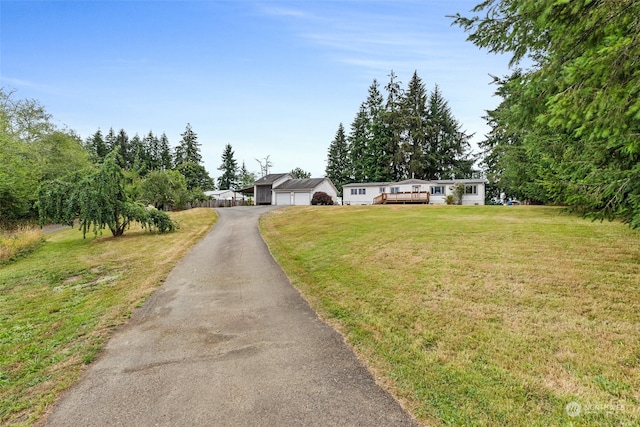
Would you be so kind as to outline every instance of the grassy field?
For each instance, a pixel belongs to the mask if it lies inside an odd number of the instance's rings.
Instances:
[[[195,209],[171,214],[180,223],[180,229],[173,233],[155,234],[133,228],[115,240],[108,231],[101,237],[88,236],[84,241],[79,229],[69,229],[46,236],[47,241],[26,257],[0,267],[0,425],[31,425],[53,401],[58,393],[73,383],[85,365],[93,360],[115,327],[123,323],[164,279],[175,264],[211,227],[217,217],[212,209]]]
[[[569,215],[557,208],[539,207],[385,206],[367,207],[300,207],[273,211],[260,224],[272,252],[295,285],[322,317],[338,328],[378,377],[420,421],[428,425],[640,425],[640,233],[618,223],[594,222]]]

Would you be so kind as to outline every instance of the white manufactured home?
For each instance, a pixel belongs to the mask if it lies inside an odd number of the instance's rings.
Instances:
[[[404,181],[396,182],[352,183],[343,186],[343,205],[363,205],[395,203],[445,204],[446,196],[452,194],[455,183],[464,185],[464,192],[462,200],[462,205],[484,205],[486,180],[482,179],[471,179],[437,180],[429,181],[414,179],[409,179]]]

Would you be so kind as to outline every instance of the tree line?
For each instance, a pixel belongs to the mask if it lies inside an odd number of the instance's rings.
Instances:
[[[608,1],[600,0],[576,2],[548,0],[488,0],[475,7],[472,16],[453,15],[454,22],[468,32],[468,40],[481,48],[510,55],[512,71],[509,75],[494,78],[497,87],[496,94],[503,98],[498,107],[488,112],[486,118],[491,130],[482,143],[484,168],[491,183],[508,196],[545,203],[568,205],[578,212],[600,219],[620,218],[635,227],[640,226],[640,95],[640,2],[633,0]]]
[[[177,145],[172,147],[165,133],[159,136],[150,131],[142,137],[137,134],[130,138],[124,128],[116,132],[112,127],[105,135],[100,129],[83,141],[73,130],[55,127],[51,116],[36,99],[16,99],[13,92],[0,87],[0,226],[8,226],[24,221],[57,222],[69,225],[78,219],[84,234],[91,230],[97,233],[108,227],[114,236],[122,234],[132,221],[163,231],[171,230],[175,226],[162,211],[169,207],[181,209],[190,203],[208,199],[204,192],[216,189],[216,185],[204,166],[198,136],[188,123]],[[258,176],[249,170],[243,161],[239,167],[231,145],[226,144],[222,153],[221,174],[217,179],[218,189],[236,189],[250,187]],[[267,155],[264,161],[256,159],[264,176],[273,164]],[[298,177],[309,177],[308,173],[297,167],[291,173]]]
[[[77,218],[84,233],[91,229],[97,233],[108,227],[114,236],[121,235],[133,220],[147,227],[165,231],[172,230],[176,226],[162,210],[169,206],[180,208],[190,202],[205,199],[204,191],[214,188],[213,181],[203,165],[197,136],[188,123],[179,143],[172,152],[165,134],[158,138],[151,132],[142,139],[137,135],[129,139],[124,129],[116,133],[111,129],[104,137],[100,130],[84,141],[72,130],[55,126],[50,115],[38,101],[31,99],[16,99],[13,92],[0,87],[0,209],[0,225],[7,226],[21,221],[38,219],[42,222],[57,222],[70,225]]]
[[[150,172],[175,170],[185,177],[187,190],[193,193],[192,199],[202,198],[204,191],[213,190],[215,186],[214,182],[205,168],[202,161],[201,148],[197,135],[188,122],[178,144],[172,150],[169,140],[164,132],[159,138],[151,131],[142,138],[137,134],[130,139],[126,131],[122,129],[116,133],[112,127],[105,136],[100,129],[85,140],[84,144],[94,162],[100,164],[114,150],[119,151],[115,161],[121,168],[129,171],[137,177],[145,178]]]
[[[399,181],[409,178],[430,179],[471,178],[474,173],[473,165],[475,160],[471,154],[470,141],[471,135],[462,130],[462,126],[457,120],[438,86],[428,92],[421,78],[415,72],[404,91],[395,73],[391,71],[388,82],[384,87],[386,98],[381,91],[379,82],[375,78],[368,90],[368,95],[353,120],[348,135],[341,122],[328,150],[326,174],[334,183],[342,195],[342,185],[355,182],[376,182]]]

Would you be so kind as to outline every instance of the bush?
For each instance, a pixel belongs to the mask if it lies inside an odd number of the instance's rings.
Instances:
[[[171,220],[171,219],[166,212],[158,210],[154,208],[151,208],[147,211],[149,219],[148,225],[149,223],[150,228],[154,227],[161,233],[173,231],[178,228],[178,224]]]
[[[465,188],[464,184],[460,183],[457,183],[450,189],[454,190],[452,194],[454,199],[454,204],[458,205],[462,205],[463,196],[464,194]]]
[[[333,200],[330,195],[324,192],[315,192],[311,200],[311,204],[314,205],[332,205],[334,204]]]

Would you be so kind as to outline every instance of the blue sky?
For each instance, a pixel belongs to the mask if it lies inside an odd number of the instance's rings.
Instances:
[[[347,131],[374,78],[384,87],[393,68],[404,89],[415,69],[429,90],[437,83],[461,125],[479,141],[488,130],[481,115],[498,104],[489,74],[502,76],[508,72],[507,59],[481,51],[465,40],[466,34],[445,15],[468,12],[479,0],[325,0],[271,1],[267,0],[129,1],[1,0],[0,5],[0,86],[16,90],[15,97],[39,99],[60,126],[67,126],[85,138],[98,130],[125,129],[129,135],[165,132],[174,146],[189,122],[198,136],[206,168],[215,177],[225,143],[230,143],[240,164],[244,159],[249,170],[259,172],[258,160],[270,155],[274,172],[285,172],[299,166],[317,176],[324,176],[327,150],[341,121]]]

